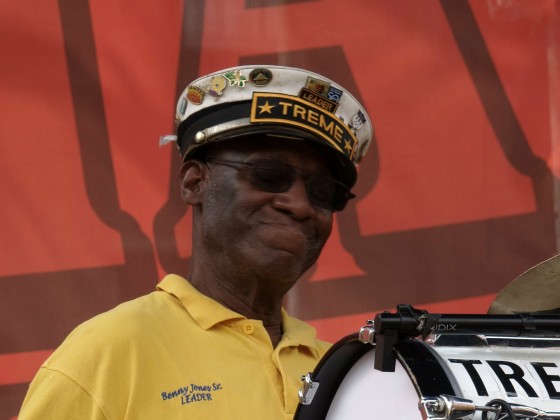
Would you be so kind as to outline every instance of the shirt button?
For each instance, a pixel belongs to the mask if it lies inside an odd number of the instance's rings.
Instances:
[[[254,330],[254,326],[252,323],[246,322],[248,323],[244,323],[242,328],[244,333],[248,335],[249,335],[253,334]]]

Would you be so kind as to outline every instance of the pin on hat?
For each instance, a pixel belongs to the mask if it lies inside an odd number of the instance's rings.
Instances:
[[[160,144],[175,140],[183,159],[187,159],[198,149],[208,144],[220,141],[231,141],[244,136],[254,134],[276,135],[291,140],[302,140],[314,142],[332,151],[338,165],[340,180],[350,187],[356,182],[356,167],[369,148],[373,132],[371,121],[364,108],[347,90],[335,82],[321,75],[302,69],[280,66],[252,65],[225,69],[202,77],[190,83],[179,97],[176,110],[177,134],[160,138]]]

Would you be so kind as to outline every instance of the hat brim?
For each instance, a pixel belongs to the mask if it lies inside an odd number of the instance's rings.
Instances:
[[[178,144],[183,160],[187,159],[192,156],[195,151],[200,150],[207,145],[219,143],[257,134],[263,134],[292,141],[308,141],[319,146],[321,150],[329,152],[332,157],[331,161],[335,164],[334,176],[350,188],[355,184],[357,177],[357,171],[352,161],[344,156],[335,146],[323,138],[297,126],[277,123],[250,123],[247,113],[248,103],[230,104],[219,112],[214,111],[205,115],[197,115],[196,120],[191,122],[187,120],[180,124],[178,128]]]

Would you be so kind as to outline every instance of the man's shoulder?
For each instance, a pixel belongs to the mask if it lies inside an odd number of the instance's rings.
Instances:
[[[154,341],[170,326],[179,323],[188,323],[188,317],[182,305],[172,296],[164,292],[157,291],[123,303],[80,324],[70,333],[48,361],[51,365],[60,360],[67,360],[70,355],[120,354],[128,352],[131,347],[144,347]]]
[[[321,357],[324,356],[327,351],[331,348],[333,344],[332,343],[317,339],[316,338],[316,343],[317,349]]]
[[[115,307],[92,318],[84,322],[73,331],[70,336],[77,334],[100,334],[114,330],[118,330],[125,334],[130,332],[135,333],[138,328],[145,331],[147,326],[154,324],[164,324],[166,319],[176,317],[184,311],[182,307],[174,297],[164,292],[157,291],[139,297],[132,300],[121,303]]]

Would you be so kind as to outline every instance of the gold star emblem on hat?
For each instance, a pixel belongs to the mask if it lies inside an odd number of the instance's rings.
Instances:
[[[268,101],[265,101],[267,102],[263,105],[257,107],[261,109],[260,110],[259,114],[266,113],[264,112],[271,114],[271,110],[277,105],[270,105]]]

